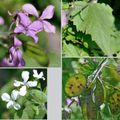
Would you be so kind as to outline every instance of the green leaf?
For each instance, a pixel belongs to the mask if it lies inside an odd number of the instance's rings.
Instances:
[[[63,55],[68,56],[88,56],[88,54],[77,46],[75,46],[72,44],[71,43],[67,44],[65,43],[67,42],[63,41]]]
[[[20,119],[22,115],[22,110],[18,110],[20,111],[16,111],[14,114],[14,119]]]
[[[84,120],[84,117],[83,116],[81,107],[76,105],[76,103],[75,103],[73,104],[72,104],[71,108],[73,112],[72,112],[71,116],[71,120],[78,118],[80,120]]]
[[[92,38],[92,40],[96,42],[97,44],[102,50],[105,54],[110,55],[116,52],[117,52],[117,50],[120,50],[119,46],[116,50],[116,46],[118,46],[119,43],[120,45],[120,40],[118,39],[113,31],[114,23],[114,18],[112,14],[112,8],[107,5],[98,3],[93,3],[89,4],[80,11],[80,9],[73,9],[73,11],[71,13],[73,23],[76,27],[77,31],[82,31],[83,33],[90,34]],[[80,4],[81,3],[82,6],[83,2],[82,2],[78,3]]]
[[[24,46],[25,54],[24,52],[25,56],[26,56],[32,60],[30,61],[34,60],[38,62],[41,66],[48,66],[49,62],[48,56],[47,55],[39,46],[34,44],[31,42],[27,42],[27,44],[28,45]]]
[[[35,119],[40,119],[44,117],[47,111],[45,107],[45,104],[42,103],[38,106],[34,106],[34,109],[36,114],[35,115]]]
[[[46,103],[47,101],[47,97],[45,93],[39,90],[31,90],[30,92],[30,96],[31,100],[39,104],[40,103]]]
[[[100,115],[103,120],[108,120],[113,119],[113,117],[110,111],[110,108],[108,104],[106,102],[104,109],[100,111]]]

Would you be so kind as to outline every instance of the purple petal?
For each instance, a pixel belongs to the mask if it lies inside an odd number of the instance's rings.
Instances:
[[[54,6],[52,5],[50,5],[46,7],[43,12],[40,18],[40,19],[44,20],[42,19],[51,19],[53,17],[54,13]]]
[[[4,24],[4,20],[0,15],[0,25],[3,25]]]
[[[20,49],[14,46],[12,46],[9,50],[10,53],[13,59],[14,63],[16,63],[16,66],[20,66],[18,67],[23,66],[25,65],[24,59],[23,61],[22,53]]]
[[[31,4],[25,4],[22,6],[22,10],[29,14],[36,16],[38,19],[39,16],[37,11],[35,7]]]
[[[28,36],[32,37],[35,43],[39,42],[38,41],[38,38],[35,31],[31,30],[28,30],[27,33]]]
[[[14,46],[18,47],[22,45],[22,43],[18,38],[14,36]]]
[[[9,57],[7,58],[6,56],[2,61],[0,65],[2,67],[12,67],[16,66],[14,62],[9,59]]]
[[[54,25],[52,25],[48,22],[44,20],[45,21],[41,21],[43,22],[43,27],[45,31],[46,32],[51,33],[55,33],[56,31],[56,29]]]
[[[25,66],[25,63],[22,56],[22,53],[19,48],[18,48],[14,46],[12,46],[9,50],[9,57],[8,58],[6,57],[3,59],[0,65],[0,66],[5,67],[20,67]]]
[[[43,28],[42,23],[38,20],[35,21],[31,24],[30,24],[28,28],[30,30],[34,30],[32,31],[38,32],[42,31]]]
[[[25,32],[25,28],[21,25],[19,25],[14,29],[14,33],[24,33]]]
[[[9,52],[12,58],[11,58],[13,62],[14,60],[14,63],[18,62],[17,49],[19,49],[13,46],[9,49]]]
[[[12,46],[9,50],[10,55],[11,53],[12,58],[14,58],[14,60],[18,59],[18,55],[17,50],[20,49],[15,47],[15,46]]]
[[[18,13],[19,20],[20,24],[21,24],[25,27],[27,27],[31,22],[28,16],[24,13]]]
[[[72,102],[73,101],[69,98],[66,99],[67,106],[69,106]]]
[[[15,56],[16,51],[16,47],[14,46],[13,46],[9,49],[9,53],[13,56]]]
[[[21,53],[20,49],[17,49],[16,53],[17,51],[17,57],[19,62],[18,63],[18,67],[25,66],[25,62],[22,56],[22,51]]]

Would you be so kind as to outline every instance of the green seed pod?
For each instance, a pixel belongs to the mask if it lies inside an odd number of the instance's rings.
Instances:
[[[72,97],[73,96],[77,96],[81,94],[81,93],[85,87],[86,83],[86,78],[81,74],[76,74],[72,76],[68,79],[68,80],[65,86],[65,91],[68,96]]]
[[[120,109],[120,92],[118,91],[114,93],[113,94],[110,98],[110,105],[112,113],[115,114],[119,113]]]

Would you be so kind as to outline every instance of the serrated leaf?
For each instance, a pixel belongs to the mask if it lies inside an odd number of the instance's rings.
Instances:
[[[116,36],[114,32],[113,31],[114,22],[114,18],[112,14],[112,8],[107,5],[98,3],[92,3],[94,4],[90,4],[86,7],[80,11],[80,9],[73,9],[73,11],[71,13],[73,23],[76,27],[77,31],[81,31],[87,34],[90,34],[92,38],[92,40],[96,42],[97,44],[102,50],[106,55],[110,55],[117,52],[120,48],[118,46],[117,50],[116,47],[119,43],[120,45],[120,40],[117,38],[112,36]]]
[[[70,43],[68,44],[65,43],[67,42],[63,42],[63,54],[66,56],[88,56],[88,54],[84,51],[78,47]]]

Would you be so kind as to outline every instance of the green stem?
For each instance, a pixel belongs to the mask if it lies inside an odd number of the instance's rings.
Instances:
[[[91,78],[89,82],[88,80],[88,88],[89,88],[95,83],[96,79],[101,71],[104,67],[106,64],[108,59],[106,58],[104,58],[100,63],[97,68],[93,73],[92,76],[93,76],[92,79]],[[90,76],[89,75],[89,77],[90,77]]]
[[[106,84],[108,87],[112,87],[113,89],[116,89],[116,90],[120,91],[120,88],[116,87],[112,85],[111,85],[108,83],[104,81],[103,81],[105,85]],[[110,89],[111,89],[111,88]]]
[[[104,94],[104,103],[106,99],[106,90],[103,82],[99,77],[98,79],[100,82],[102,86]]]

